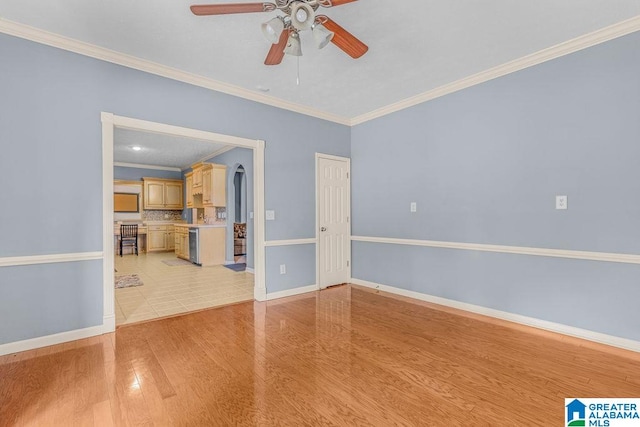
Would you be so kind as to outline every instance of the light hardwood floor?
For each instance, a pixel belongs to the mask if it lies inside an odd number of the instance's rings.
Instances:
[[[133,255],[115,256],[116,277],[131,274],[138,274],[144,284],[136,287],[123,288],[115,290],[116,325],[131,323],[242,301],[254,299],[254,275],[246,272],[236,272],[223,266],[201,267],[192,264],[172,266],[166,264],[162,261],[176,261],[177,259],[174,252],[157,252],[153,253],[142,253],[138,256]]]
[[[348,285],[265,303],[247,302],[156,321],[123,326],[112,334],[0,358],[0,426],[138,425],[243,426],[356,426],[510,426],[563,425],[564,397],[640,397],[640,354],[629,352],[408,299],[377,293],[371,290]]]

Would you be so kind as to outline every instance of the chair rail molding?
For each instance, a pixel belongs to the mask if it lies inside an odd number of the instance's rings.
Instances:
[[[634,264],[640,264],[640,255],[632,254],[599,252],[543,248],[510,246],[475,243],[454,242],[410,239],[379,237],[357,236],[352,236],[351,240],[355,241],[375,243],[417,246],[451,249],[469,250],[491,252],[515,254],[552,257],[598,261],[623,263]]]
[[[94,252],[69,253],[57,254],[33,255],[28,256],[0,257],[0,267],[4,267],[30,265],[56,263],[76,262],[80,261],[97,260],[103,259],[103,252],[99,252]]]
[[[265,241],[265,246],[269,247],[282,246],[297,245],[316,244],[317,242],[316,238],[302,238],[300,239],[293,239],[273,240]]]

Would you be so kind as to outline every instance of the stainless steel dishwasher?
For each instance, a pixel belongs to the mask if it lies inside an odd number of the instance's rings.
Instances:
[[[196,265],[201,265],[200,259],[199,248],[199,228],[189,228],[189,260],[193,263],[198,264]]]

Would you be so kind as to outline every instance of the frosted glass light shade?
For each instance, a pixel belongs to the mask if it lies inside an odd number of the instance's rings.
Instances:
[[[321,24],[315,24],[312,28],[312,32],[314,40],[318,49],[322,49],[324,47],[331,41],[334,36],[334,32],[328,30]]]
[[[299,36],[296,32],[292,31],[289,36],[286,47],[285,46],[284,53],[286,54],[296,56],[302,56],[301,46]]]
[[[296,2],[291,9],[291,23],[293,27],[299,30],[305,30],[310,29],[313,24],[315,20],[315,14],[313,9],[310,5],[306,3]]]
[[[283,20],[279,17],[275,17],[261,25],[262,31],[265,37],[273,44],[278,42],[281,34],[284,29],[284,24]]]

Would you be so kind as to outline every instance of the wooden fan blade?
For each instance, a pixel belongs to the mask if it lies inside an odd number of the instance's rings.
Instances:
[[[190,8],[193,14],[200,16],[211,15],[233,14],[238,13],[243,13],[264,12],[268,10],[268,6],[271,3],[230,3],[226,4],[198,5],[192,5]]]
[[[332,5],[332,7],[338,6],[356,1],[358,0],[330,0]]]
[[[331,41],[334,44],[354,59],[358,58],[365,54],[368,50],[368,46],[354,36],[342,27],[326,16],[326,21],[323,22],[324,27],[328,30],[334,32],[334,36]]]
[[[286,46],[288,39],[289,35],[289,31],[282,31],[279,41],[271,46],[264,63],[266,65],[276,65],[280,64],[284,56],[284,50]]]

